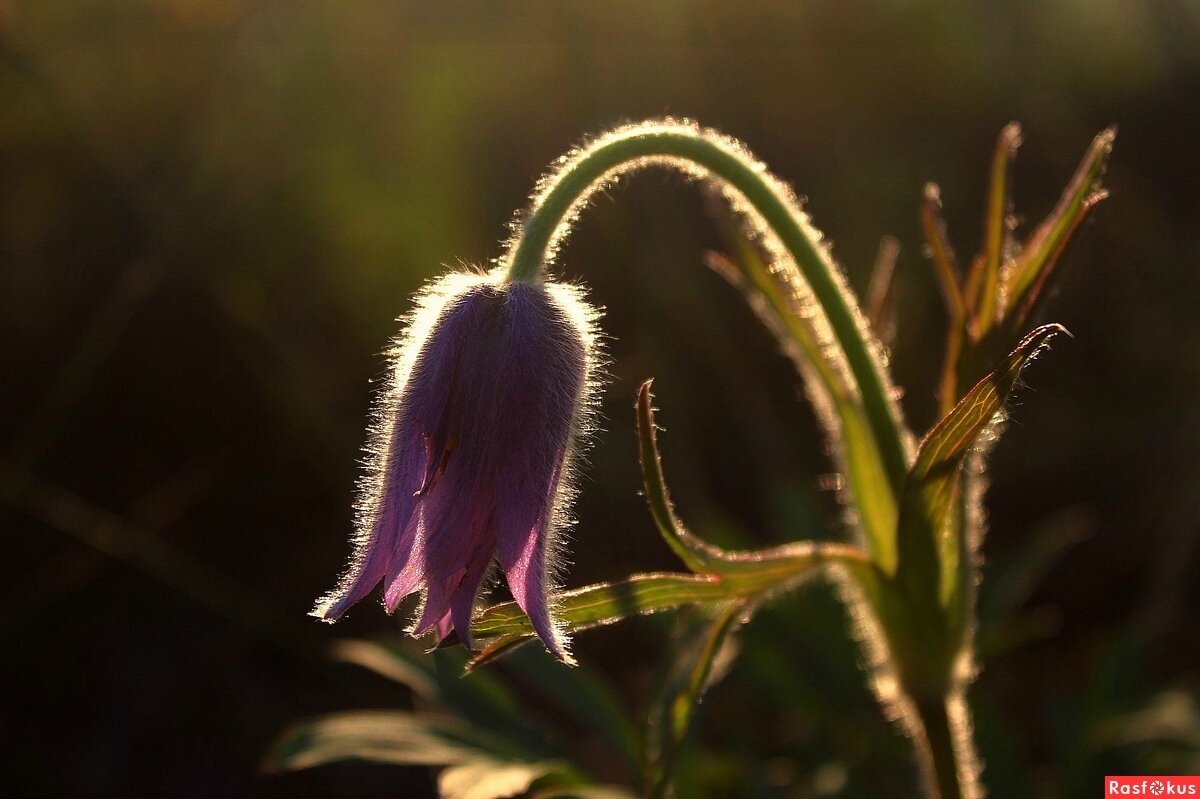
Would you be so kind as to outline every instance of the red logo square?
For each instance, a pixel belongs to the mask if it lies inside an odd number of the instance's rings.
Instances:
[[[1105,799],[1115,799],[1121,797],[1168,797],[1187,796],[1200,798],[1200,776],[1105,776]]]

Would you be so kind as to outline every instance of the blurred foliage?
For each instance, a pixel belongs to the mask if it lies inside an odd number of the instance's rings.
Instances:
[[[921,245],[918,209],[925,181],[939,183],[947,225],[962,253],[980,250],[986,157],[997,129],[1018,118],[1029,138],[1015,165],[1016,204],[1034,221],[1047,214],[1093,132],[1117,122],[1120,146],[1105,179],[1110,191],[1063,258],[1055,315],[1077,336],[1034,373],[1032,394],[993,456],[984,586],[1018,585],[994,601],[980,638],[992,654],[971,696],[994,796],[1094,796],[1103,773],[1196,771],[1200,507],[1200,369],[1198,229],[1200,12],[1187,0],[937,3],[370,3],[168,0],[37,3],[0,3],[0,367],[4,619],[0,726],[8,746],[0,767],[2,792],[30,796],[431,796],[435,781],[421,770],[335,765],[288,775],[259,776],[259,760],[278,731],[296,718],[352,707],[410,707],[409,690],[327,661],[331,632],[303,615],[344,557],[358,449],[380,354],[415,286],[443,264],[489,259],[542,166],[585,132],[664,112],[691,116],[743,139],[800,192],[860,291],[883,233],[900,241],[893,365],[914,428],[932,423],[945,320]],[[653,173],[609,192],[583,223],[563,262],[607,308],[614,376],[574,535],[572,586],[672,566],[639,496],[631,399],[648,375],[669,414],[673,497],[692,525],[729,547],[838,535],[818,430],[770,336],[701,259],[723,241],[692,186]],[[906,742],[879,718],[835,599],[817,585],[768,608],[740,633],[741,658],[705,701],[679,756],[680,796],[903,796],[912,771]],[[614,679],[628,707],[648,707],[667,621],[652,618],[579,636],[578,655]],[[545,707],[544,684],[517,692],[521,702],[571,730],[587,771],[608,782],[623,779],[622,756],[595,737],[595,724]],[[1059,534],[1075,544],[1036,543],[1069,510],[1091,535]],[[364,609],[335,634],[374,635],[392,623]]]

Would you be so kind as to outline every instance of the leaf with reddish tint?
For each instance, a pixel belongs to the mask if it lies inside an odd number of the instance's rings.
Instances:
[[[1001,273],[1010,244],[1011,230],[1011,175],[1017,149],[1021,142],[1021,129],[1018,123],[1012,122],[1005,126],[998,138],[992,161],[988,202],[984,223],[984,247],[981,261],[977,262],[982,272],[979,282],[979,293],[971,322],[972,335],[977,340],[983,337],[997,320],[999,312],[999,296],[1001,281]]]
[[[936,278],[950,319],[959,323],[967,316],[959,269],[954,253],[948,238],[946,225],[941,213],[942,204],[939,187],[934,183],[927,183],[924,190],[924,196],[920,213],[922,230],[934,268]]]
[[[956,532],[962,525],[956,524],[955,514],[960,512],[961,469],[967,453],[975,446],[981,435],[994,421],[1017,382],[1021,371],[1054,334],[1065,331],[1060,325],[1047,325],[1032,332],[985,378],[975,385],[950,413],[939,422],[922,441],[903,493],[899,535],[900,573],[912,584],[934,587],[942,606],[958,592],[960,548]]]
[[[1031,236],[1004,278],[1005,311],[1013,329],[1018,329],[1029,317],[1038,301],[1044,294],[1057,263],[1072,235],[1092,208],[1108,194],[1099,184],[1116,134],[1115,128],[1108,128],[1096,136],[1055,208]]]
[[[885,346],[894,345],[898,324],[898,306],[895,275],[895,271],[900,251],[899,241],[893,236],[885,235],[880,241],[867,290],[865,313],[868,323]]]
[[[949,412],[957,399],[959,360],[966,336],[967,302],[961,282],[959,269],[947,235],[946,225],[942,217],[940,191],[936,184],[927,182],[920,214],[923,233],[928,248],[947,313],[947,344],[937,393],[942,416]]]

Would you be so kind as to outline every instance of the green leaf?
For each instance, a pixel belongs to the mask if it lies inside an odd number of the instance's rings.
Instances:
[[[960,280],[960,271],[947,234],[946,226],[941,213],[942,204],[939,187],[934,183],[926,183],[921,210],[921,225],[939,287],[950,319],[960,324],[966,317],[966,302]]]
[[[1116,135],[1116,128],[1108,128],[1095,137],[1055,208],[1031,236],[1004,277],[1005,312],[1013,329],[1019,329],[1029,317],[1045,290],[1056,265],[1072,235],[1091,209],[1108,195],[1099,184]]]
[[[796,265],[784,257],[768,263],[736,225],[728,224],[726,230],[736,255],[735,262],[717,255],[709,258],[709,266],[743,292],[751,308],[773,334],[805,382],[806,390],[830,443],[836,468],[845,474],[848,497],[853,504],[862,538],[876,559],[890,570],[895,564],[895,535],[897,515],[897,493],[907,466],[905,450],[908,435],[890,386],[885,386],[887,396],[864,395],[824,319]],[[872,368],[886,381],[886,369],[873,348],[876,362]],[[881,427],[889,427],[888,441],[881,444]]]
[[[997,320],[1000,311],[999,298],[1001,272],[1010,246],[1011,222],[1011,178],[1012,164],[1021,141],[1021,129],[1019,123],[1011,122],[1003,128],[998,138],[992,161],[989,193],[984,225],[984,249],[980,266],[982,273],[979,292],[972,320],[972,332],[975,339],[981,339]]]
[[[439,701],[441,692],[436,679],[428,667],[423,667],[402,656],[397,646],[389,646],[377,641],[346,639],[334,643],[331,647],[331,653],[334,659],[360,666],[407,687],[416,695],[428,701]]]
[[[898,324],[898,307],[895,276],[895,272],[900,250],[900,243],[894,236],[885,235],[880,241],[867,290],[865,314],[871,328],[886,346],[890,346],[894,343]]]
[[[613,623],[632,616],[651,614],[686,605],[719,600],[730,596],[730,589],[719,577],[663,573],[634,575],[621,581],[597,584],[561,593],[555,599],[557,614],[571,633]],[[472,634],[479,639],[494,638],[477,654],[467,668],[472,669],[536,637],[528,618],[515,602],[506,602],[488,607],[472,623]]]
[[[636,772],[639,736],[631,714],[618,694],[599,673],[582,664],[573,669],[563,669],[561,663],[543,650],[526,648],[505,659],[504,664],[508,671],[522,677],[537,690],[540,695],[564,710],[584,727],[603,737],[624,759],[631,775]]]
[[[639,390],[637,401],[637,426],[639,441],[639,457],[643,481],[643,490],[655,525],[668,545],[691,570],[701,573],[716,573],[715,562],[720,560],[721,554],[717,548],[708,544],[690,532],[679,519],[672,504],[663,473],[661,459],[657,444],[657,426],[655,422],[651,391],[653,379],[644,381]]]
[[[727,553],[722,574],[694,575],[671,573],[656,573],[635,575],[620,581],[596,584],[558,594],[553,600],[557,607],[557,615],[571,633],[613,623],[632,616],[651,614],[680,607],[736,599],[753,599],[789,588],[830,564],[842,564],[854,570],[870,563],[868,555],[854,547],[833,543],[799,542],[764,551]],[[506,602],[488,607],[473,620],[472,631],[477,639],[493,639],[477,653],[467,668],[473,669],[534,638],[535,634],[528,618],[515,602]]]
[[[336,713],[294,725],[286,730],[267,755],[263,768],[269,771],[299,770],[337,761],[352,759],[400,765],[443,765],[468,762],[484,754],[511,758],[504,744],[488,737],[452,718],[399,711],[378,710]]]
[[[831,562],[864,564],[870,557],[856,548],[843,545],[803,541],[764,551],[734,552],[715,547],[689,532],[675,513],[662,472],[650,388],[653,381],[646,381],[640,388],[637,405],[640,452],[644,488],[652,517],[665,540],[687,565],[701,574],[689,575],[667,573],[635,575],[619,582],[597,584],[559,594],[554,600],[557,615],[571,633],[613,623],[631,616],[650,614],[683,606],[717,602],[734,598],[749,598],[785,588]],[[467,666],[471,670],[508,652],[533,638],[532,624],[514,601],[491,606],[476,617],[471,630],[477,639],[491,639]]]
[[[658,612],[683,605],[720,599],[728,596],[728,590],[719,577],[666,573],[637,574],[620,581],[597,584],[564,592],[556,596],[557,615],[575,631],[612,623],[631,616]],[[472,623],[472,633],[481,638],[512,634],[533,636],[533,628],[528,618],[515,602],[506,602],[488,607]]]
[[[637,799],[637,795],[624,787],[612,785],[589,785],[587,786],[575,786],[568,788],[555,788],[538,789],[533,795],[535,799]]]
[[[392,765],[445,766],[438,780],[439,795],[447,799],[495,799],[527,793],[538,780],[549,779],[574,786],[582,779],[578,769],[563,761],[529,758],[498,737],[492,737],[457,719],[433,714],[378,710],[343,712],[296,724],[286,730],[267,755],[262,767],[269,772],[300,770],[345,760],[361,760]]]
[[[441,799],[497,799],[525,794],[536,781],[559,770],[562,766],[553,762],[538,762],[530,763],[480,758],[445,768],[438,777],[438,791]]]
[[[716,606],[698,616],[677,635],[668,652],[668,666],[666,675],[648,714],[646,745],[646,794],[651,797],[665,796],[669,791],[671,775],[676,756],[689,728],[695,711],[706,691],[723,674],[721,660],[730,636],[747,610],[745,602],[728,602]]]
[[[699,573],[730,576],[743,575],[752,576],[766,568],[796,566],[803,569],[817,558],[867,557],[850,548],[840,548],[836,545],[822,545],[822,555],[817,555],[813,546],[803,541],[775,549],[756,551],[729,551],[708,543],[688,530],[676,513],[665,482],[657,440],[657,429],[650,391],[653,381],[648,379],[640,387],[637,404],[638,427],[643,488],[654,521],[664,539],[688,567]]]
[[[468,657],[460,650],[437,650],[430,656],[415,640],[390,637],[379,641],[345,640],[333,645],[334,658],[361,666],[404,685],[428,703],[434,703],[475,728],[489,730],[513,744],[521,746],[521,751],[531,758],[545,759],[558,757],[562,754],[541,728],[532,722],[514,691],[494,675],[482,672],[465,679],[461,676]]]
[[[942,416],[949,413],[958,398],[959,361],[966,340],[967,302],[954,253],[948,239],[945,222],[942,217],[940,191],[936,184],[927,182],[920,214],[923,233],[947,312],[947,336],[945,354],[937,392]]]
[[[931,600],[920,612],[931,613],[938,607],[947,608],[955,596],[961,596],[964,582],[970,579],[963,554],[964,543],[959,540],[962,527],[962,485],[960,477],[964,460],[987,428],[992,425],[1018,380],[1021,371],[1054,334],[1065,331],[1060,325],[1047,325],[1032,332],[985,378],[978,383],[930,432],[922,442],[903,494],[900,533],[900,567],[897,572],[909,586],[914,599],[922,595]]]
[[[1016,554],[1003,564],[993,564],[980,599],[980,620],[999,621],[1015,614],[1023,608],[1030,597],[1067,552],[1088,538],[1093,531],[1094,521],[1089,514],[1077,506],[1060,512],[1039,525],[1024,541]]]
[[[784,352],[795,364],[804,378],[816,378],[821,390],[832,396],[847,398],[851,395],[851,380],[844,367],[827,357],[820,332],[811,313],[802,313],[798,304],[804,293],[801,276],[795,266],[783,262],[771,264],[764,259],[758,249],[734,223],[727,222],[726,233],[735,250],[735,260],[709,256],[708,265],[732,285],[744,292],[752,309],[779,341]],[[837,430],[827,426],[827,435],[836,439]]]
[[[908,480],[908,491],[916,483],[925,483],[947,471],[947,467],[957,465],[979,435],[990,423],[1017,382],[1022,369],[1055,334],[1067,331],[1060,325],[1050,323],[1029,333],[992,373],[978,383],[956,406],[952,412],[938,423],[922,441]]]

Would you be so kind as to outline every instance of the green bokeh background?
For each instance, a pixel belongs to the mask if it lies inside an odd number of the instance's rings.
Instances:
[[[986,579],[1016,579],[1038,543],[1085,534],[1020,602],[989,622],[995,644],[973,693],[993,796],[1098,796],[1103,774],[1199,769],[1200,368],[1200,5],[1184,0],[949,2],[346,3],[197,0],[19,2],[0,2],[0,435],[3,620],[0,793],[16,796],[429,796],[425,772],[345,765],[282,777],[257,775],[261,754],[289,720],[348,707],[407,706],[406,692],[325,658],[330,640],[394,630],[396,623],[366,606],[332,629],[304,617],[344,564],[363,425],[386,343],[415,288],[448,265],[487,262],[544,166],[583,136],[643,116],[684,115],[740,138],[801,194],[857,289],[864,288],[881,234],[899,238],[900,325],[891,356],[915,429],[930,425],[944,320],[915,215],[925,180],[938,181],[959,254],[978,247],[988,157],[996,133],[1013,118],[1026,127],[1014,179],[1025,230],[1050,208],[1092,135],[1111,122],[1121,126],[1106,182],[1112,194],[1079,233],[1050,314],[1074,332],[1031,369],[993,463]],[[657,170],[625,182],[596,199],[564,255],[562,274],[585,281],[606,313],[612,376],[574,531],[570,586],[674,565],[639,500],[631,401],[639,381],[655,376],[668,475],[683,517],[711,539],[749,545],[839,534],[820,435],[790,367],[735,294],[701,263],[723,241],[697,187]],[[880,720],[829,592],[816,587],[780,601],[745,631],[742,661],[704,704],[684,795],[908,796],[912,778],[904,743]],[[633,707],[645,702],[667,625],[643,620],[578,637],[580,656],[607,670]],[[575,730],[594,770],[611,765]]]

